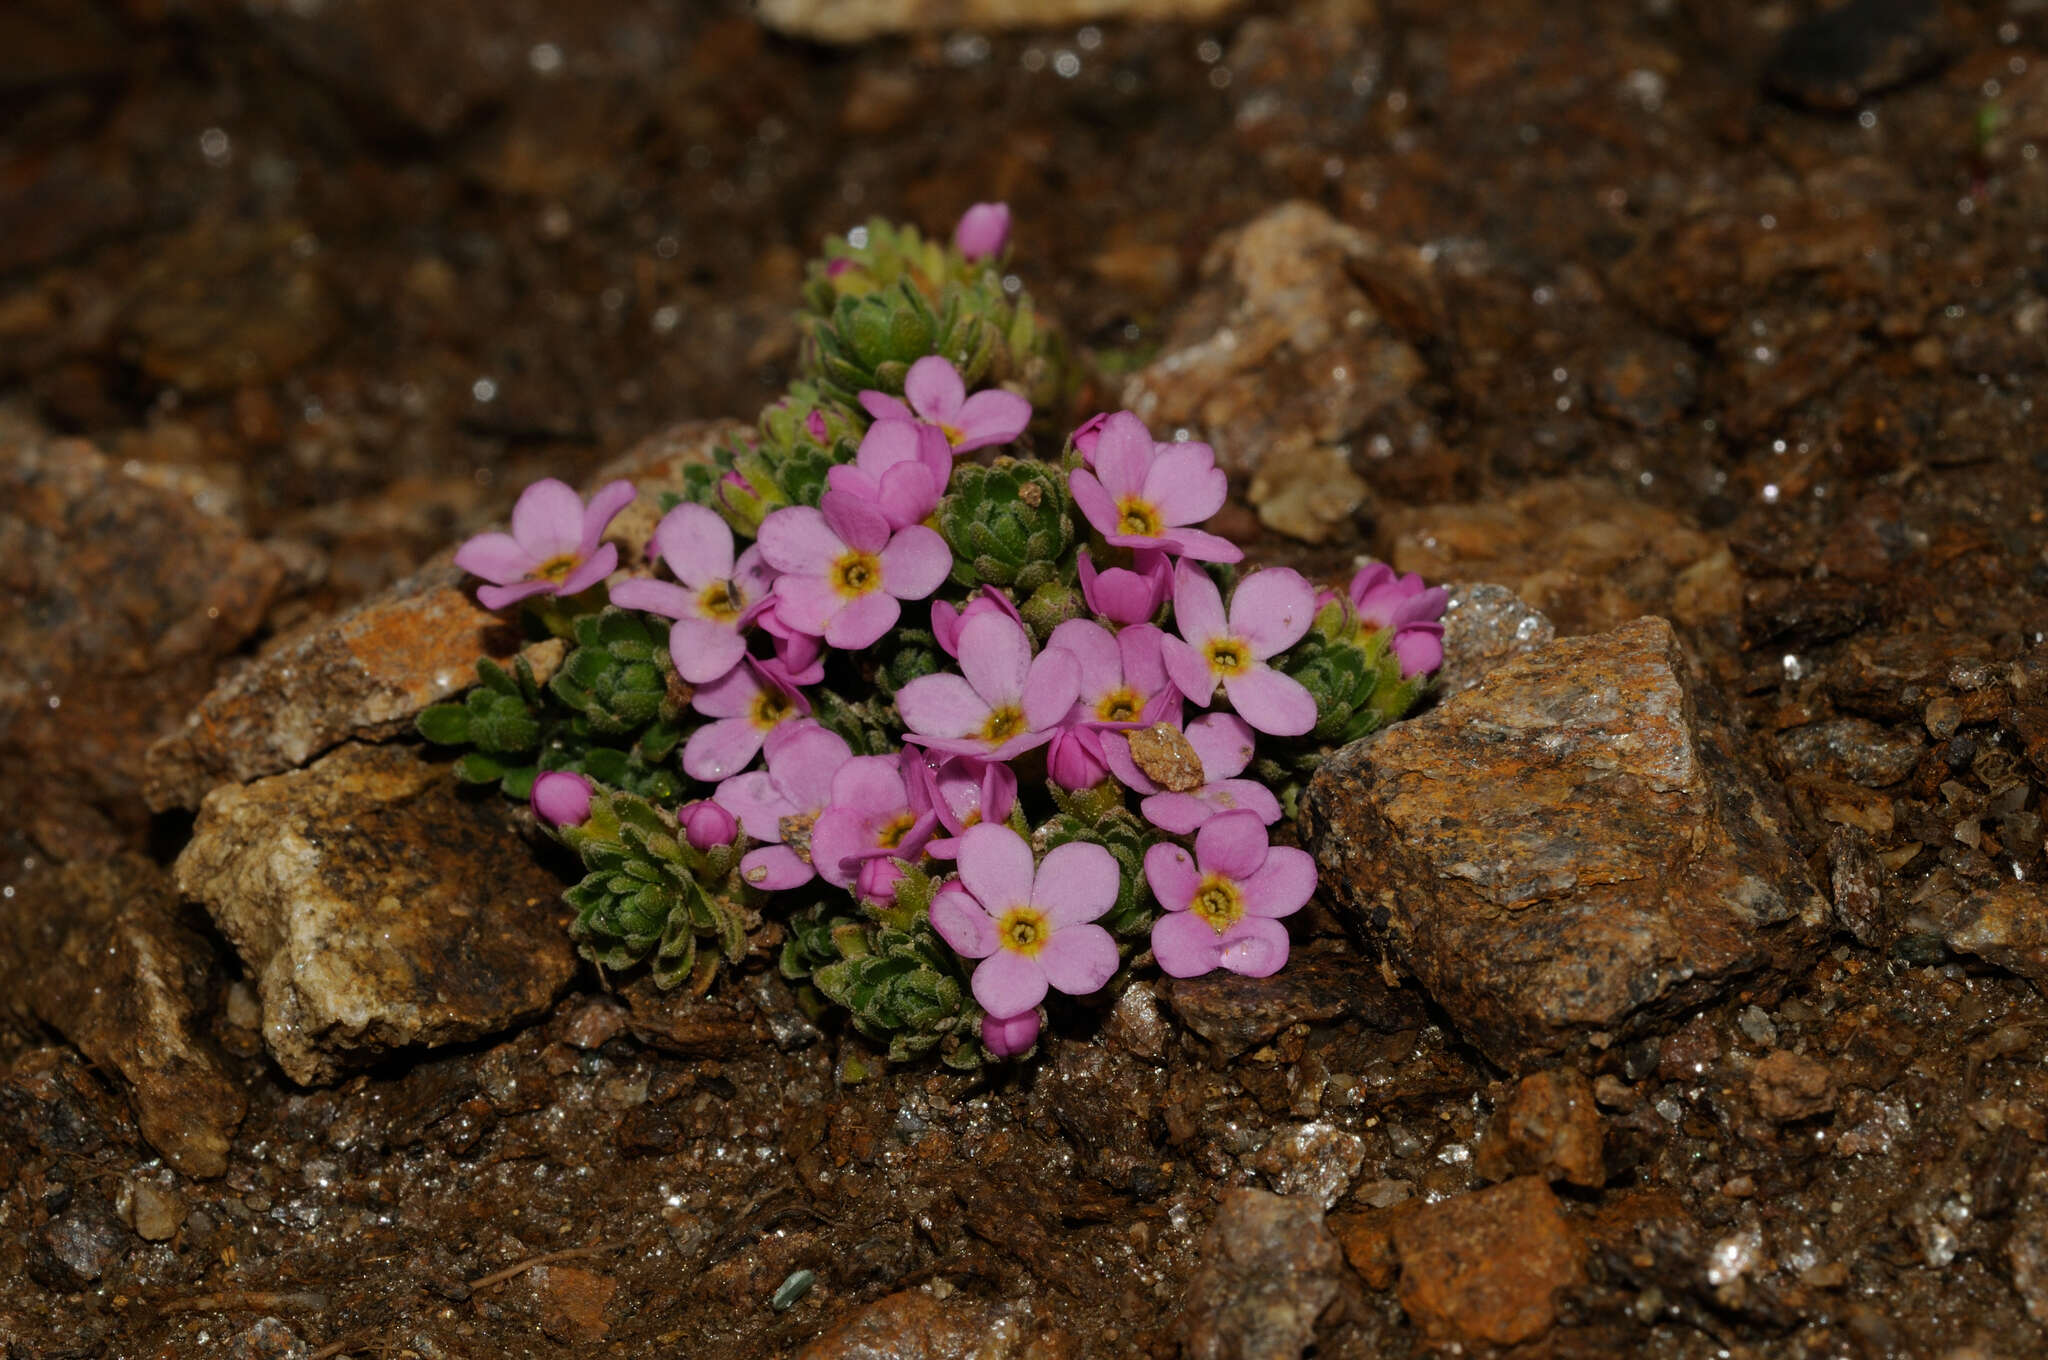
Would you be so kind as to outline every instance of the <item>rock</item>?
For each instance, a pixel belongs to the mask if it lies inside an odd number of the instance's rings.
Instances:
[[[1392,1236],[1400,1267],[1399,1300],[1411,1319],[1429,1338],[1514,1346],[1544,1333],[1555,1320],[1555,1292],[1585,1281],[1583,1248],[1546,1183],[1538,1177],[1526,1177],[1428,1205],[1397,1223]]]
[[[1822,9],[1786,31],[1765,71],[1765,83],[1775,92],[1796,103],[1818,110],[1849,111],[1870,95],[1901,85],[1937,67],[1944,58],[1948,36],[1938,0],[1850,0],[1842,5]]]
[[[1427,372],[1417,351],[1390,327],[1352,272],[1390,249],[1304,200],[1280,205],[1215,242],[1203,264],[1203,284],[1172,327],[1160,357],[1125,383],[1122,402],[1157,430],[1186,427],[1215,447],[1218,465],[1233,473],[1258,473],[1270,454],[1282,458],[1267,486],[1281,520],[1320,539],[1329,524],[1343,521],[1364,493],[1348,472],[1350,442],[1372,423],[1407,424],[1408,392]],[[1345,474],[1320,492],[1308,482],[1335,468]]]
[[[539,1266],[528,1272],[529,1285],[538,1298],[540,1329],[552,1339],[565,1345],[592,1344],[603,1341],[610,1329],[605,1312],[619,1286],[616,1278],[571,1266]]]
[[[1591,389],[1595,408],[1644,432],[1659,431],[1675,423],[1690,409],[1697,395],[1699,359],[1691,348],[1675,338],[1655,333],[1646,333],[1618,343],[1603,352],[1595,363]]]
[[[1879,633],[1852,638],[1822,671],[1822,683],[1839,708],[1887,722],[1919,723],[1929,702],[1961,688],[1954,679],[1995,664],[1996,658],[1987,638],[1946,631],[1925,631],[1905,625]]]
[[[853,44],[888,35],[982,29],[1054,29],[1104,21],[1197,23],[1216,19],[1238,6],[1243,0],[758,0],[755,9],[764,24],[789,36],[825,43]]]
[[[2007,881],[1964,898],[1941,923],[1943,938],[1951,950],[1974,955],[2033,982],[2036,988],[2048,995],[2048,893],[2039,881]]]
[[[2029,1175],[2027,1188],[2014,1211],[2012,1229],[2007,1241],[2005,1254],[2015,1292],[2020,1296],[2029,1317],[2037,1324],[2048,1325],[2048,1174],[2038,1170]]]
[[[1453,583],[1444,615],[1444,662],[1435,679],[1439,694],[1452,694],[1470,688],[1501,663],[1537,650],[1554,640],[1557,629],[1541,611],[1517,597],[1511,589],[1494,583]]]
[[[320,1084],[397,1047],[467,1042],[544,1012],[575,971],[558,881],[538,864],[496,800],[464,796],[449,771],[408,748],[349,745],[303,770],[217,790],[208,796],[175,873],[181,892],[203,903],[258,982],[265,1042],[287,1077],[304,1084]]]
[[[1884,867],[1873,850],[1870,837],[1855,826],[1831,826],[1828,851],[1831,899],[1837,923],[1867,948],[1889,949],[1899,933],[1899,923],[1887,900]]]
[[[176,1191],[143,1179],[132,1179],[124,1182],[117,1208],[123,1218],[140,1238],[153,1242],[166,1241],[173,1237],[188,1215],[188,1206]]]
[[[1471,504],[1393,508],[1380,517],[1380,529],[1393,545],[1388,559],[1398,572],[1418,572],[1428,581],[1487,581],[1503,584],[1567,635],[1602,631],[1647,613],[1665,613],[1692,627],[1741,614],[1741,577],[1718,539],[1699,530],[1672,511],[1638,501],[1606,483],[1580,478],[1532,482],[1505,496]]]
[[[231,1339],[224,1354],[227,1360],[307,1360],[311,1349],[291,1327],[273,1316],[260,1319]]]
[[[475,684],[475,661],[486,656],[504,661],[521,649],[517,625],[475,603],[473,583],[445,557],[340,616],[312,622],[268,646],[260,658],[218,684],[188,716],[185,727],[149,750],[146,792],[152,807],[195,806],[211,788],[297,767],[346,740],[379,740],[410,733],[419,711]],[[641,551],[659,518],[659,493],[680,488],[683,467],[707,459],[714,445],[740,427],[725,420],[681,423],[643,441],[598,474],[592,486],[624,476],[639,485],[642,495],[614,520],[609,536],[622,545],[622,561],[641,565]],[[527,648],[524,653],[543,679],[560,660],[562,645],[551,641]]]
[[[1785,765],[1792,771],[1817,773],[1872,788],[1885,787],[1905,778],[1918,764],[1924,744],[1912,729],[1892,729],[1861,718],[1834,718],[1793,728],[1779,734],[1776,741]]]
[[[82,1291],[101,1278],[129,1245],[120,1226],[103,1197],[94,1192],[79,1195],[64,1211],[50,1218],[34,1236],[29,1262],[30,1272],[51,1288],[66,1292]]]
[[[177,1170],[199,1178],[223,1174],[230,1141],[246,1110],[245,1097],[206,1035],[205,1017],[214,987],[215,953],[206,939],[177,921],[178,898],[165,872],[143,856],[124,853],[106,860],[74,863],[30,880],[24,911],[24,955],[46,961],[29,993],[35,1015],[77,1045],[103,1071],[119,1075],[132,1094],[141,1133]]]
[[[1153,986],[1149,981],[1135,980],[1124,989],[1103,1025],[1104,1040],[1111,1048],[1154,1063],[1164,1061],[1172,1028],[1161,1013]]]
[[[1744,772],[1729,726],[1701,706],[1709,696],[1667,622],[1650,617],[1598,636],[1563,640],[1496,670],[1477,686],[1334,756],[1317,772],[1303,801],[1303,841],[1318,855],[1325,893],[1358,931],[1382,942],[1489,1057],[1513,1071],[1593,1040],[1604,1042],[1703,1001],[1734,977],[1788,967],[1819,937],[1827,906],[1781,832],[1783,813]]]
[[[1183,1296],[1181,1326],[1185,1354],[1192,1360],[1298,1360],[1312,1343],[1316,1320],[1338,1294],[1341,1253],[1314,1200],[1247,1189],[1226,1189],[1202,1248],[1202,1262]]]
[[[1365,1142],[1357,1135],[1324,1121],[1278,1128],[1263,1148],[1246,1160],[1250,1166],[1264,1176],[1274,1191],[1280,1195],[1308,1197],[1327,1211],[1347,1194],[1363,1165]]]
[[[1593,1188],[1606,1182],[1602,1151],[1602,1128],[1591,1082],[1575,1069],[1552,1069],[1525,1077],[1508,1098],[1496,1107],[1477,1155],[1476,1169],[1489,1180],[1505,1180],[1516,1175],[1534,1175]]]
[[[1072,1335],[1048,1320],[1038,1317],[1028,1304],[991,1304],[956,1295],[942,1302],[928,1293],[907,1289],[854,1309],[796,1354],[796,1360],[1077,1360],[1081,1352]]]
[[[207,216],[152,252],[135,283],[124,321],[140,349],[141,366],[147,377],[194,395],[219,394],[272,381],[308,363],[339,332],[342,317],[317,264],[317,239],[305,224],[282,219],[248,223]]]
[[[1164,1186],[1159,1171],[1162,1109],[1166,1094],[1166,1077],[1156,1067],[1106,1047],[1068,1043],[1059,1047],[1042,1066],[1033,1087],[1032,1109],[1040,1118],[1056,1122],[1074,1144],[1090,1174],[1107,1184],[1152,1194]]]
[[[1776,1050],[1765,1056],[1751,1072],[1750,1090],[1760,1112],[1767,1118],[1778,1123],[1793,1122],[1834,1109],[1836,1093],[1833,1074],[1825,1064],[1789,1050]]]
[[[1299,432],[1264,449],[1246,495],[1265,527],[1307,543],[1321,543],[1348,524],[1366,500],[1369,487],[1352,469],[1345,449],[1317,442]]]
[[[1295,952],[1285,970],[1263,979],[1220,973],[1163,984],[1170,1009],[1185,1026],[1214,1046],[1223,1060],[1231,1060],[1296,1024],[1324,1022],[1348,1015],[1360,1017],[1371,1028],[1390,1031],[1422,1023],[1423,1011],[1418,997],[1386,985],[1352,950],[1313,945]]]
[[[148,745],[180,723],[186,710],[211,681],[214,665],[259,627],[283,572],[276,558],[189,499],[150,485],[81,441],[0,442],[0,598],[0,787],[37,792],[0,816],[20,819],[61,859],[116,849],[115,828],[139,834],[145,822],[137,791]],[[89,829],[97,820],[110,834],[94,838]]]

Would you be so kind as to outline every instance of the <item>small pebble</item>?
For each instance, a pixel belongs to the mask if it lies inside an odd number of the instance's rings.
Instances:
[[[1938,740],[1945,740],[1954,735],[1961,723],[1961,709],[1956,700],[1947,696],[1940,696],[1930,701],[1924,711],[1924,724],[1929,733]]]

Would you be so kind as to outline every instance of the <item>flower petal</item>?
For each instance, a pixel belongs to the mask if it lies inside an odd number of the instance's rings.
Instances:
[[[714,511],[702,505],[682,503],[667,511],[652,535],[651,550],[678,580],[696,589],[733,576],[735,547],[732,532],[725,520]]]
[[[538,561],[564,554],[579,553],[583,530],[584,507],[582,500],[566,483],[554,478],[545,478],[526,487],[516,502],[511,515],[512,537]]]
[[[813,867],[788,846],[773,844],[754,849],[741,859],[741,877],[749,884],[765,891],[778,891],[800,886],[813,878]]]
[[[1095,473],[1112,503],[1143,492],[1146,475],[1153,461],[1155,445],[1143,422],[1131,412],[1121,411],[1109,416],[1100,429],[1093,461]]]
[[[1143,798],[1140,805],[1141,814],[1153,825],[1174,835],[1186,835],[1192,833],[1216,814],[1216,809],[1196,794],[1165,792]]]
[[[913,524],[897,532],[880,554],[883,589],[898,599],[920,599],[929,595],[944,582],[952,566],[951,551],[937,532],[920,524]],[[920,469],[903,469],[904,475],[912,475]]]
[[[847,599],[821,575],[811,575],[789,572],[777,578],[774,587],[775,613],[778,623],[792,630],[813,636],[824,636],[836,616],[846,607]]]
[[[977,730],[987,721],[991,707],[962,676],[942,672],[912,680],[897,692],[897,707],[906,727],[916,734],[945,739],[961,738]]]
[[[1069,489],[1077,505],[1091,526],[1097,531],[1106,535],[1114,533],[1118,524],[1118,512],[1114,498],[1108,494],[1094,474],[1084,469],[1075,469],[1069,476]]]
[[[1443,625],[1439,623],[1410,623],[1394,633],[1390,647],[1396,657],[1404,679],[1436,670],[1443,663],[1444,651],[1442,639]]]
[[[1220,590],[1206,572],[1192,562],[1182,561],[1176,565],[1174,580],[1174,622],[1181,637],[1197,648],[1228,631]]]
[[[991,1014],[1013,1014],[1034,1008],[1043,1000],[1048,988],[1044,971],[1036,962],[1012,951],[1001,948],[978,964],[970,985],[977,1002]]]
[[[827,624],[823,636],[828,645],[844,650],[861,650],[871,646],[893,627],[900,617],[901,607],[897,599],[887,593],[875,591],[846,602]]]
[[[1255,751],[1255,740],[1252,729],[1240,717],[1225,713],[1211,713],[1189,723],[1184,734],[1202,763],[1205,783],[1235,778],[1248,766]]]
[[[959,633],[961,670],[974,689],[992,707],[1021,702],[1032,660],[1030,639],[1022,626],[1002,614],[990,612],[967,617]]]
[[[1201,873],[1221,875],[1237,881],[1247,880],[1260,869],[1268,853],[1268,837],[1265,828],[1254,814],[1247,811],[1227,813],[1212,818],[1202,826],[1195,840],[1195,857]]]
[[[844,738],[812,721],[778,727],[768,740],[767,761],[769,773],[781,793],[799,813],[822,809],[830,803],[833,777],[853,756]]]
[[[1076,661],[1079,699],[1085,704],[1117,688],[1123,683],[1123,668],[1119,645],[1121,635],[1114,635],[1093,619],[1069,619],[1055,627],[1047,640],[1047,650],[1058,649],[1068,652]]]
[[[857,814],[863,826],[873,826],[908,807],[909,799],[900,757],[854,756],[838,768],[831,786],[831,801],[834,806],[849,808]]]
[[[1208,806],[1211,815],[1238,810],[1249,811],[1258,817],[1262,823],[1270,827],[1282,818],[1282,807],[1276,795],[1263,783],[1247,779],[1226,779],[1207,784],[1192,795]]]
[[[896,419],[906,421],[916,421],[916,414],[900,398],[874,389],[867,389],[858,394],[859,404],[876,420]]]
[[[1181,912],[1187,910],[1200,884],[1201,874],[1197,869],[1194,857],[1185,847],[1167,842],[1157,842],[1147,850],[1144,861],[1147,881],[1162,908],[1169,912]]]
[[[891,532],[887,519],[878,505],[846,492],[827,490],[820,500],[820,511],[827,527],[848,546],[862,552],[879,553],[888,544]]]
[[[994,917],[1031,899],[1035,868],[1030,845],[1008,826],[984,822],[967,829],[963,834],[958,866],[962,884]]]
[[[1037,868],[1029,900],[1046,913],[1056,929],[1096,920],[1115,905],[1120,884],[1120,872],[1114,856],[1102,845],[1075,840],[1049,850]]]
[[[1300,736],[1314,728],[1318,715],[1315,699],[1300,683],[1262,663],[1225,679],[1224,688],[1235,711],[1257,730],[1274,736]]]
[[[905,377],[905,397],[919,418],[934,424],[958,426],[957,416],[965,397],[964,381],[952,363],[941,355],[928,355],[912,364]]]
[[[995,922],[973,897],[957,887],[948,887],[937,892],[932,898],[928,909],[930,926],[955,952],[966,958],[983,959],[994,953],[999,946],[999,936]]]
[[[1103,927],[1091,924],[1078,924],[1056,929],[1039,951],[1036,961],[1051,987],[1069,995],[1086,996],[1100,990],[1118,970],[1120,960],[1115,941]]]
[[[1102,744],[1105,761],[1120,782],[1141,794],[1156,794],[1160,787],[1137,768],[1130,754],[1126,735],[1116,732],[1104,733]]]
[[[1212,702],[1216,686],[1215,673],[1206,656],[1181,638],[1168,635],[1161,639],[1162,657],[1166,671],[1176,689],[1190,702],[1200,707],[1206,707]]]
[[[1225,969],[1249,977],[1269,977],[1284,965],[1289,955],[1290,943],[1286,929],[1278,921],[1249,915],[1237,922],[1219,938],[1219,964]]]
[[[798,811],[778,788],[767,771],[753,770],[732,776],[721,781],[712,796],[712,801],[735,817],[751,840],[768,843],[780,842],[780,819]]]
[[[1313,894],[1318,879],[1314,858],[1303,850],[1285,846],[1270,847],[1261,868],[1241,883],[1247,915],[1274,918],[1289,915],[1301,908]]]
[[[913,421],[883,418],[872,425],[862,440],[856,458],[857,468],[878,481],[888,469],[906,462],[918,464],[921,448],[920,432],[924,427]]]
[[[790,506],[774,511],[761,522],[756,542],[765,560],[778,571],[823,579],[833,562],[845,552],[847,544],[827,526],[821,511],[807,506]]]
[[[482,585],[478,587],[477,596],[479,601],[486,609],[499,610],[526,598],[542,594],[553,594],[557,592],[556,582],[544,580],[524,582],[508,586]]]
[[[1033,733],[1042,732],[1058,723],[1074,705],[1078,692],[1078,667],[1071,653],[1061,650],[1050,650],[1041,654],[1030,663],[1021,697],[1021,704],[1027,728]]]
[[[694,685],[714,682],[739,666],[746,652],[745,641],[735,629],[701,619],[681,619],[672,624],[669,639],[670,656],[681,678]]]
[[[1028,426],[1032,408],[1026,398],[1005,390],[993,388],[974,393],[961,404],[954,419],[948,422],[963,436],[953,449],[960,453],[1011,442]]]
[[[1314,589],[1300,573],[1288,568],[1269,568],[1255,571],[1240,580],[1232,596],[1229,614],[1231,632],[1251,643],[1254,656],[1263,660],[1291,646],[1305,634],[1315,615]]]
[[[852,809],[836,804],[819,815],[812,829],[810,841],[811,860],[819,877],[838,887],[850,887],[858,875],[859,863],[852,858],[855,854],[868,846],[869,837],[858,816]]]
[[[522,581],[541,563],[509,534],[498,532],[488,532],[473,537],[458,549],[453,560],[457,567],[484,580],[501,586],[510,585]]]
[[[1228,495],[1228,480],[1225,473],[1213,465],[1213,456],[1204,445],[1170,444],[1156,453],[1145,477],[1143,493],[1167,525],[1180,526],[1199,524],[1220,511]]]
[[[557,593],[564,596],[576,595],[600,583],[618,567],[618,548],[616,544],[603,543],[586,559],[577,566],[557,587]]]
[[[707,724],[693,732],[685,746],[682,761],[684,770],[692,778],[707,782],[722,780],[744,769],[759,751],[766,734],[748,717],[730,717]]]
[[[1143,539],[1114,535],[1108,536],[1107,542],[1136,549],[1161,548],[1173,552],[1188,561],[1205,561],[1221,563],[1235,563],[1243,560],[1243,550],[1230,540],[1215,534],[1195,529],[1182,527],[1165,530],[1155,539]]]
[[[613,519],[637,497],[637,489],[631,481],[620,479],[606,484],[595,492],[582,512],[579,555],[587,556],[594,551]]]
[[[615,583],[609,591],[609,600],[614,606],[651,613],[671,619],[695,618],[698,614],[695,596],[688,590],[674,583],[642,577],[635,577]]]
[[[1200,977],[1214,971],[1220,963],[1220,937],[1205,921],[1189,912],[1168,912],[1154,921],[1151,936],[1151,945],[1156,961],[1162,972],[1174,978]]]

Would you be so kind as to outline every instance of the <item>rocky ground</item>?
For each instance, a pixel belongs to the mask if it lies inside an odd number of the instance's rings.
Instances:
[[[2048,1351],[2048,865],[2048,470],[2033,393],[2048,365],[2048,12],[2028,0],[1799,4],[1136,0],[1137,19],[1006,30],[1022,3],[894,3],[710,5],[28,0],[0,14],[0,1062],[0,1356],[56,1357],[965,1356],[2015,1356]],[[1364,552],[1457,585],[1445,683],[1433,708],[1325,767],[1300,819],[1325,881],[1279,977],[1134,984],[1101,1010],[1064,1013],[1034,1074],[890,1070],[800,1009],[763,953],[698,1003],[578,965],[560,928],[563,867],[408,739],[411,715],[520,644],[470,601],[442,553],[536,475],[622,472],[655,489],[787,381],[803,252],[872,211],[937,226],[990,197],[1017,210],[1017,268],[1093,374],[1075,415],[1113,402],[1212,439],[1238,490],[1225,526],[1258,556],[1335,575]]]

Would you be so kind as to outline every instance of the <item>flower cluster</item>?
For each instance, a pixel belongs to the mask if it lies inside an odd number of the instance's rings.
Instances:
[[[614,482],[585,504],[559,482],[539,482],[520,498],[509,534],[482,534],[458,554],[492,608],[523,602],[578,644],[546,686],[493,670],[482,701],[430,710],[421,727],[434,740],[472,745],[478,774],[530,796],[537,818],[582,855],[590,875],[570,893],[585,954],[611,966],[649,958],[662,979],[708,985],[721,957],[737,962],[756,939],[781,938],[780,963],[900,1057],[934,1050],[958,1064],[1032,1049],[1051,993],[1089,997],[1146,956],[1168,975],[1272,974],[1288,959],[1287,918],[1314,893],[1314,861],[1274,838],[1303,776],[1330,745],[1405,712],[1441,659],[1443,592],[1370,564],[1340,593],[1284,567],[1240,571],[1241,548],[1202,526],[1225,504],[1227,481],[1205,443],[1158,440],[1132,412],[1098,414],[1069,436],[1061,463],[1031,458],[1032,385],[1001,339],[1048,334],[988,287],[1007,245],[1008,209],[977,204],[946,248],[878,227],[815,268],[809,375],[763,417],[763,437],[683,486],[644,547],[654,575],[615,576],[619,553],[602,536],[634,488]],[[925,335],[931,351],[908,355],[903,336]]]

